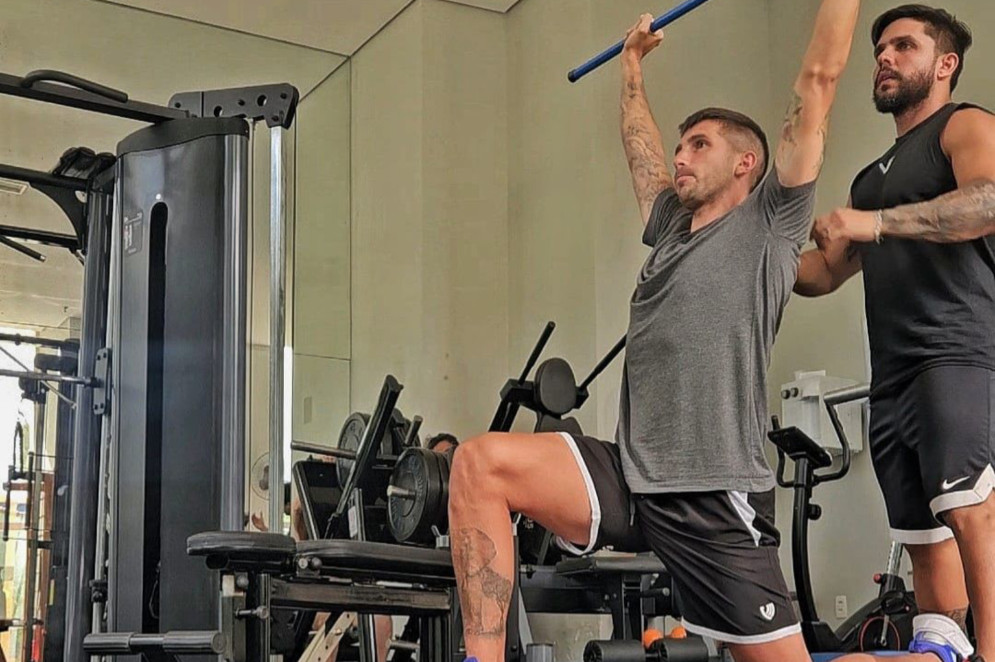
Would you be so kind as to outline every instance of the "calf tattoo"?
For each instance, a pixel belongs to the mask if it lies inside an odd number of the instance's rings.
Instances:
[[[961,609],[957,609],[945,612],[941,612],[942,615],[952,620],[959,626],[962,631],[967,632],[967,622],[968,608],[963,608]]]
[[[475,528],[466,528],[452,532],[452,554],[460,588],[460,596],[466,633],[482,637],[499,637],[504,634],[506,626],[506,616],[511,597],[513,584],[510,578],[503,576],[491,567],[498,554],[494,542],[485,532]]]

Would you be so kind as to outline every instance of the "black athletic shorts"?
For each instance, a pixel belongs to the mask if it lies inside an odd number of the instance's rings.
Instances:
[[[896,541],[907,544],[931,544],[953,537],[952,532],[941,522],[943,513],[956,508],[978,504],[986,500],[995,486],[993,466],[993,404],[995,396],[995,371],[983,367],[949,365],[929,368],[899,387],[880,394],[872,394],[870,404],[870,448],[875,469],[885,499],[892,536]]]
[[[687,631],[733,644],[760,644],[801,632],[779,564],[778,556],[779,534],[773,523],[774,493],[712,492],[631,495],[624,482],[618,445],[592,438],[561,433],[575,455],[585,480],[592,509],[592,525],[589,544],[583,550],[561,539],[557,542],[567,550],[580,554],[609,545],[617,551],[652,551],[660,557],[675,581],[677,604]]]

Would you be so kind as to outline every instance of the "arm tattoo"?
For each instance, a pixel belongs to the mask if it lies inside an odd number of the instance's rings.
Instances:
[[[637,199],[643,212],[648,213],[660,192],[672,185],[659,131],[652,116],[641,79],[627,76],[624,82],[621,103],[621,124],[623,144],[633,181],[633,185]]]
[[[900,206],[882,212],[882,232],[891,236],[920,239],[941,243],[968,241],[995,232],[995,181],[985,181],[966,186],[926,202]]]
[[[466,633],[487,638],[501,637],[505,634],[507,613],[511,599],[513,580],[500,574],[492,566],[497,554],[494,542],[481,530],[473,528],[452,531],[452,554],[457,577]]]
[[[795,132],[800,122],[803,104],[800,95],[794,92],[785,115],[781,138],[784,143],[792,146],[796,145]]]
[[[804,105],[803,99],[797,92],[793,92],[792,99],[786,111],[781,136],[781,144],[792,150],[798,147],[798,140],[797,135],[800,130]],[[821,141],[820,151],[814,174],[817,176],[821,170],[825,156],[825,148],[828,138],[828,114],[822,121],[818,129],[818,133]]]

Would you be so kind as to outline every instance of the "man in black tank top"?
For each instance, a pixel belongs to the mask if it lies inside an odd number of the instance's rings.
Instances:
[[[803,254],[794,291],[808,297],[830,293],[862,269],[872,366],[870,450],[884,496],[893,537],[909,549],[920,612],[936,615],[918,621],[914,651],[934,653],[946,661],[968,657],[970,647],[948,632],[933,637],[953,620],[963,628],[970,596],[979,658],[995,662],[995,447],[995,116],[975,106],[950,102],[972,39],[968,27],[944,10],[908,4],[882,14],[871,29],[876,59],[874,98],[878,111],[894,115],[898,137],[893,147],[859,173],[852,184],[849,206],[816,220],[813,236],[818,248]]]

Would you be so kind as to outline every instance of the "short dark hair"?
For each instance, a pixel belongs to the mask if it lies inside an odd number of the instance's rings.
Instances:
[[[756,122],[746,115],[729,109],[711,107],[697,111],[686,118],[678,127],[679,131],[682,136],[692,127],[704,121],[713,120],[721,123],[726,130],[742,133],[748,133],[761,144],[762,151],[762,160],[757,169],[757,175],[751,186],[751,190],[755,188],[763,178],[769,163],[769,150],[767,138],[763,130]]]
[[[885,12],[876,19],[871,30],[872,43],[876,46],[886,28],[897,20],[910,18],[925,24],[925,32],[935,41],[941,53],[955,53],[959,59],[958,66],[951,78],[951,92],[956,88],[964,65],[965,52],[972,46],[973,38],[969,27],[946,10],[919,4],[906,4],[894,8]]]
[[[425,445],[427,449],[431,450],[441,443],[446,442],[450,443],[454,447],[459,445],[458,439],[450,433],[442,432],[431,437],[427,440]]]

